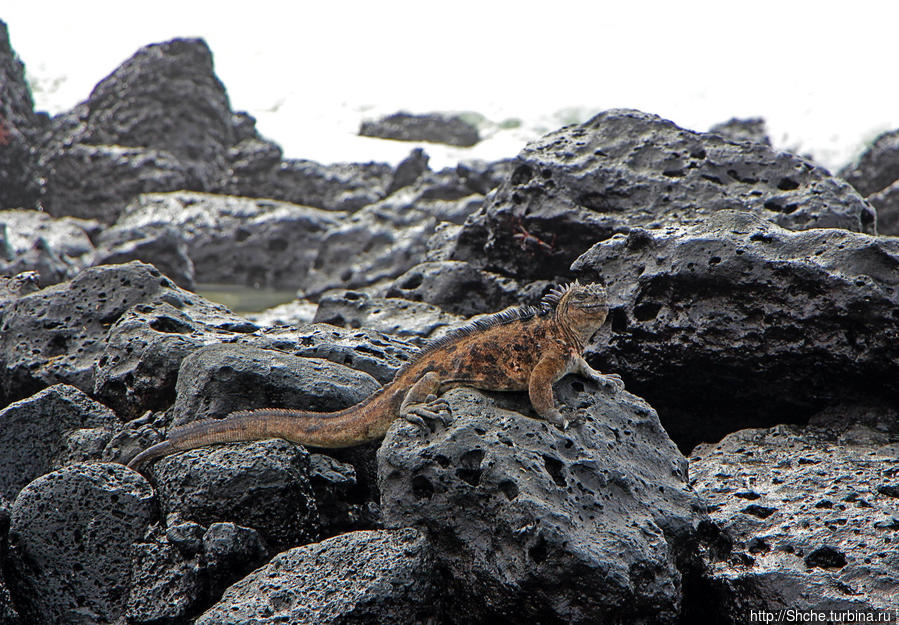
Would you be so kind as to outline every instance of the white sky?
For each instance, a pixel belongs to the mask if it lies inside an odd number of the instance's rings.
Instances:
[[[180,36],[202,36],[215,54],[216,71],[227,88],[234,108],[256,114],[261,130],[284,147],[288,156],[336,160],[356,160],[374,140],[353,137],[361,115],[396,111],[473,110],[497,122],[509,117],[532,121],[567,107],[598,109],[624,106],[659,114],[687,128],[702,130],[731,117],[764,116],[776,145],[813,153],[823,164],[836,168],[879,132],[899,127],[899,86],[892,71],[898,53],[899,3],[876,1],[841,2],[789,0],[738,3],[721,1],[513,2],[483,0],[330,2],[213,2],[160,0],[144,5],[115,1],[3,0],[0,16],[9,25],[11,41],[35,83],[37,107],[57,113],[86,98],[93,86],[141,46]]]

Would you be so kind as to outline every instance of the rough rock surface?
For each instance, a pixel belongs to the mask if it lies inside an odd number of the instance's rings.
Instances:
[[[89,235],[97,229],[98,223],[72,218],[53,219],[46,213],[33,210],[2,210],[0,214],[0,275],[12,276],[27,271],[38,272],[40,284],[47,286],[68,279],[95,261],[95,249]]]
[[[899,180],[891,184],[887,187],[877,192],[870,195],[866,198],[877,211],[877,228],[878,234],[892,236],[899,236]]]
[[[176,399],[173,410],[175,426],[207,418],[220,418],[235,410],[263,408],[291,408],[323,412],[335,411],[359,402],[381,387],[370,375],[326,360],[300,357],[273,350],[234,344],[214,344],[195,350],[182,361],[176,386]]]
[[[558,403],[563,411],[580,411],[586,422],[565,432],[524,413],[520,395],[498,394],[493,399],[471,389],[456,389],[446,394],[454,415],[449,427],[426,433],[412,424],[396,421],[378,452],[382,512],[386,527],[416,526],[426,531],[453,598],[451,622],[675,623],[681,608],[682,580],[679,557],[701,519],[700,501],[687,487],[687,463],[661,427],[656,413],[641,400],[629,394],[607,395],[580,379],[568,378],[557,385]]]
[[[536,302],[541,294],[537,291],[546,286],[548,282],[536,283],[523,287],[511,279],[479,269],[470,263],[459,261],[429,261],[416,265],[377,291],[382,297],[406,299],[412,301],[419,301],[438,306],[451,313],[467,317],[499,310],[512,305]],[[521,290],[528,291],[528,296],[533,296],[533,301],[519,301]]]
[[[236,625],[250,622],[260,625],[289,622],[301,625],[368,623],[397,624],[436,622],[440,607],[433,578],[433,561],[428,544],[418,532],[409,529],[348,533],[319,543],[296,548],[276,556],[271,562],[228,589],[220,601],[197,620],[197,625]]]
[[[192,348],[198,342],[190,340],[191,325],[182,319],[200,318],[219,331],[233,334],[256,327],[222,307],[177,287],[152,266],[134,262],[123,265],[93,267],[82,272],[70,281],[27,294],[4,305],[0,310],[0,397],[3,405],[30,395],[47,386],[61,382],[70,384],[88,393],[94,392],[95,380],[106,385],[108,393],[100,392],[103,401],[116,410],[134,394],[143,397],[159,388],[148,380],[163,377],[173,383],[178,364],[185,353],[172,349],[178,345]],[[163,307],[165,314],[153,314],[147,321],[155,331],[151,337],[144,332],[128,344],[127,330],[136,315],[147,315]],[[154,351],[155,362],[137,362],[137,353],[147,349],[147,339],[165,337],[167,352]],[[173,371],[154,371],[153,364],[175,358]],[[142,367],[148,379],[137,379],[126,375]],[[122,375],[116,383],[116,372]],[[118,343],[112,335],[120,336]]]
[[[103,145],[66,144],[58,149],[47,149],[40,160],[41,174],[46,181],[42,188],[42,204],[52,216],[72,216],[98,220],[106,224],[113,223],[131,198],[141,193],[168,191],[194,187],[190,180],[190,173],[182,162],[166,151],[142,147]]]
[[[142,195],[129,204],[113,228],[104,233],[104,239],[119,237],[132,233],[145,234],[173,227],[178,229],[186,242],[188,255],[192,261],[195,281],[293,289],[305,286],[307,274],[318,253],[319,245],[326,231],[338,225],[341,214],[277,201],[205,194],[204,193],[171,193]],[[140,258],[150,263],[152,258]]]
[[[435,337],[441,330],[464,321],[461,317],[450,314],[433,305],[396,298],[373,298],[365,293],[357,291],[339,291],[328,293],[320,299],[314,322],[352,328],[366,328],[411,340],[422,340]]]
[[[107,228],[99,235],[95,264],[123,264],[136,260],[151,264],[181,287],[188,290],[194,290],[195,271],[184,232],[173,225],[164,224],[156,228]]]
[[[89,430],[106,432],[106,438],[110,437],[118,422],[111,410],[96,402],[74,387],[60,384],[51,387],[31,397],[12,404],[0,411],[0,497],[12,501],[21,489],[34,479],[49,472],[58,456],[62,455],[71,444],[77,447],[79,434],[86,435]]]
[[[222,186],[227,174],[227,152],[235,139],[231,108],[224,87],[214,74],[212,53],[202,39],[175,39],[167,42],[143,47],[96,86],[88,99],[71,114],[77,118],[78,124],[71,124],[64,136],[53,140],[94,145],[113,145],[150,148],[170,154],[186,167],[190,177],[189,188],[210,189]]]
[[[894,611],[896,581],[899,577],[899,554],[895,548],[899,523],[899,416],[894,409],[869,405],[835,407],[815,417],[806,427],[780,426],[769,429],[744,430],[728,435],[718,444],[698,446],[690,457],[691,484],[711,505],[711,518],[730,538],[732,546],[725,558],[710,562],[709,575],[719,599],[722,621],[744,623],[752,610],[827,610],[874,613]]]
[[[419,350],[413,343],[385,335],[376,331],[361,329],[348,330],[325,324],[309,324],[294,328],[274,328],[265,332],[264,337],[271,341],[272,347],[306,358],[322,358],[367,373],[383,384],[392,380],[396,370],[411,360]]]
[[[852,163],[843,168],[838,174],[844,178],[864,196],[868,196],[884,189],[895,181],[899,179],[899,130],[893,130],[884,133],[877,137],[870,147],[866,150]]]
[[[899,364],[899,239],[871,236],[833,228],[792,232],[746,212],[726,211],[697,226],[675,226],[654,230],[638,230],[598,243],[571,266],[584,279],[605,283],[615,304],[610,319],[587,354],[599,370],[621,373],[631,391],[645,397],[658,409],[670,434],[686,450],[701,440],[714,441],[736,429],[802,421],[827,406],[860,396],[896,401]]]
[[[279,439],[206,447],[162,458],[151,466],[150,473],[157,488],[160,506],[170,525],[191,521],[206,526],[219,522],[231,522],[256,530],[270,548],[278,550],[309,542],[319,535],[318,514],[308,475],[308,453],[302,448]]]
[[[256,197],[264,197],[328,210],[345,211],[354,211],[378,200],[384,196],[393,175],[393,169],[385,163],[341,163],[326,165],[303,159],[276,160],[272,147],[254,144],[253,157],[242,163],[242,169],[235,171],[236,181],[229,192]]]
[[[715,125],[710,128],[708,132],[718,134],[732,141],[754,141],[771,147],[771,141],[768,136],[766,124],[764,119],[760,117],[742,119],[738,118],[733,118],[727,121]]]
[[[417,115],[404,112],[400,112],[378,119],[361,123],[359,135],[405,141],[424,141],[466,147],[474,146],[480,139],[477,127],[458,116],[449,114],[435,113]]]
[[[37,158],[34,147],[35,139],[43,122],[34,112],[34,106],[30,90],[25,80],[23,64],[11,47],[6,23],[0,20],[0,210],[11,208],[34,208],[40,191],[34,172]]]
[[[11,569],[10,584],[22,615],[31,622],[53,624],[114,622],[123,614],[131,566],[131,545],[142,538],[152,518],[154,508],[151,486],[140,475],[119,464],[83,464],[71,465],[37,479],[20,492],[12,507],[9,537]]]
[[[557,130],[528,145],[518,156],[518,166],[482,209],[468,220],[460,233],[452,258],[471,261],[481,267],[520,279],[550,279],[567,274],[570,263],[593,244],[632,228],[701,223],[721,209],[744,209],[792,230],[825,227],[873,232],[875,211],[848,185],[812,163],[787,153],[778,153],[759,143],[728,141],[716,134],[689,132],[659,117],[635,111],[611,110],[600,114],[583,124]]]

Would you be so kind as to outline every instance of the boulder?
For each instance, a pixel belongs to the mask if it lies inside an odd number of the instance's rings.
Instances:
[[[453,314],[467,317],[499,310],[515,304],[536,303],[542,294],[539,290],[546,286],[547,282],[521,287],[515,280],[479,269],[470,262],[448,261],[429,261],[418,264],[376,291],[379,296],[390,298],[398,298],[435,305]],[[520,301],[522,290],[526,293],[526,301]]]
[[[393,173],[392,179],[385,193],[389,195],[400,189],[413,184],[425,173],[431,171],[428,165],[429,157],[422,148],[415,148],[410,152],[409,156],[399,163]]]
[[[191,178],[190,188],[211,189],[221,185],[227,170],[227,150],[235,141],[230,104],[224,87],[214,73],[212,53],[202,39],[174,39],[167,42],[149,45],[140,49],[95,87],[79,113],[80,124],[75,137],[66,137],[88,145],[114,145],[149,148],[167,152],[186,166]]]
[[[477,127],[457,115],[440,113],[414,114],[399,112],[375,120],[363,121],[360,127],[359,135],[387,139],[407,141],[423,141],[463,147],[470,147],[478,143],[480,139]]]
[[[345,211],[355,211],[382,198],[393,176],[393,168],[385,163],[339,163],[327,165],[304,159],[280,160],[280,148],[260,141],[242,143],[239,147],[241,151],[231,155],[234,160],[233,180],[228,192],[240,195],[269,198],[328,210]]]
[[[433,305],[396,298],[373,298],[365,293],[357,291],[331,291],[320,299],[314,322],[352,328],[366,328],[421,343],[436,336],[451,325],[457,325],[464,321],[461,317],[450,314]]]
[[[356,289],[394,278],[423,260],[429,238],[434,231],[437,219],[422,209],[397,205],[389,199],[366,207],[354,213],[340,224],[330,229],[320,241],[318,252],[301,293],[308,297],[314,297],[334,288]]]
[[[141,193],[160,192],[194,187],[190,181],[190,173],[182,162],[166,151],[142,147],[124,147],[117,145],[103,145],[67,144],[60,148],[43,152],[40,164],[45,183],[42,189],[42,203],[49,214],[56,216],[71,216],[98,220],[106,224],[113,224],[131,199]]]
[[[20,492],[12,507],[9,537],[11,572],[10,582],[16,603],[27,622],[57,624],[115,622],[122,616],[129,589],[131,566],[131,546],[143,537],[153,517],[155,505],[150,484],[140,475],[119,464],[83,464],[68,466],[34,480]]]
[[[899,130],[893,130],[880,134],[868,148],[851,163],[840,170],[839,175],[846,180],[864,196],[868,196],[884,189],[889,186],[899,178]]]
[[[13,603],[12,596],[6,583],[3,571],[7,566],[8,561],[7,556],[7,536],[9,527],[10,515],[5,501],[0,496],[0,624],[5,625],[21,625],[22,622],[16,609]]]
[[[157,489],[160,507],[170,526],[192,521],[204,526],[222,522],[233,523],[256,530],[267,546],[277,551],[315,540],[319,533],[318,514],[308,475],[308,453],[302,448],[279,439],[247,443],[240,443],[200,448],[162,458],[148,468]]]
[[[60,382],[71,384],[89,393],[93,388],[93,366],[103,348],[102,340],[109,326],[134,304],[158,296],[162,290],[175,286],[152,267],[135,263],[123,266],[109,266],[87,269],[70,281],[42,289],[14,300],[4,307],[0,337],[0,383],[6,402],[26,397],[46,386]]]
[[[899,524],[897,505],[899,493],[899,415],[892,407],[858,404],[834,407],[814,417],[806,427],[788,426],[737,431],[716,444],[700,445],[690,456],[691,485],[710,503],[710,517],[728,537],[729,549],[719,558],[710,559],[708,572],[711,595],[718,598],[717,605],[709,605],[706,615],[711,622],[715,611],[722,622],[745,622],[750,610],[764,610],[775,614],[783,610],[878,614],[895,610],[895,580],[899,578],[899,556],[894,545]]]
[[[878,234],[890,236],[899,236],[899,179],[885,188],[868,196],[867,199],[877,210],[877,228]]]
[[[206,326],[231,335],[256,328],[249,322],[232,314],[223,307],[179,288],[150,265],[133,262],[125,265],[102,266],[86,269],[71,280],[24,295],[0,306],[0,406],[31,395],[47,386],[58,383],[70,384],[88,393],[94,392],[95,383],[115,386],[115,376],[120,372],[124,386],[98,393],[102,400],[118,412],[121,405],[129,403],[129,393],[144,397],[148,391],[154,393],[160,388],[155,384],[152,391],[135,387],[147,386],[146,380],[126,377],[128,372],[134,372],[135,362],[147,349],[146,336],[141,336],[139,343],[122,346],[126,354],[116,353],[116,345],[128,340],[121,335],[136,322],[133,317],[143,315],[154,330],[153,339],[166,335],[166,353],[154,352],[155,361],[175,359],[174,372],[152,370],[152,362],[142,362],[146,376],[153,379],[171,377],[172,384],[185,347],[194,347],[201,339],[189,337],[192,326],[183,319],[197,318],[209,322]],[[150,314],[162,307],[165,314]]]
[[[0,274],[10,276],[29,271],[37,272],[40,283],[46,286],[69,279],[95,261],[95,249],[90,237],[99,224],[92,222],[68,217],[56,219],[44,212],[32,210],[1,210],[0,215]]]
[[[164,231],[175,228],[183,237],[197,282],[239,284],[257,287],[295,289],[304,286],[325,233],[339,225],[341,214],[272,200],[262,200],[198,193],[177,192],[173,193],[141,195],[128,205],[114,227],[102,234],[101,247],[119,239],[129,240],[148,236],[158,239]],[[177,248],[173,246],[168,255],[175,256]],[[139,259],[152,263],[152,256]]]
[[[7,24],[0,19],[0,210],[12,208],[36,208],[40,190],[38,180],[35,174],[37,155],[34,146],[44,120],[34,112],[34,105],[30,90],[25,78],[24,65],[11,47]]]
[[[174,408],[174,424],[178,425],[209,418],[220,418],[236,410],[263,408],[290,408],[322,412],[332,412],[360,402],[379,389],[379,384],[369,375],[326,360],[310,358],[302,358],[278,351],[245,345],[225,344],[213,344],[195,350],[182,361],[178,375]]]
[[[277,556],[269,563],[228,589],[219,602],[197,619],[197,625],[236,625],[250,622],[261,625],[289,622],[297,624],[377,623],[403,625],[410,623],[438,622],[441,609],[431,554],[427,543],[419,533],[410,529],[352,532],[314,544],[289,550]]]
[[[680,614],[684,581],[679,567],[701,517],[701,501],[687,487],[687,463],[662,428],[655,411],[638,398],[625,392],[612,397],[582,379],[568,378],[557,385],[558,406],[565,412],[579,412],[584,423],[562,432],[545,421],[528,416],[527,399],[508,393],[488,396],[472,389],[456,389],[446,394],[453,413],[453,422],[430,433],[400,419],[391,427],[378,453],[382,513],[386,527],[417,526],[428,536],[447,585],[443,596],[451,596],[449,622],[558,623],[676,623]]]
[[[647,228],[701,223],[722,209],[743,209],[779,225],[795,230],[825,227],[874,232],[874,211],[851,187],[814,164],[790,153],[776,152],[759,142],[731,142],[716,134],[691,132],[659,117],[635,111],[611,109],[582,124],[565,127],[529,144],[518,156],[516,169],[477,214],[468,219],[456,242],[452,259],[469,261],[481,267],[523,280],[548,279],[569,275],[569,264],[596,242],[639,226]]]
[[[98,349],[100,353],[92,370],[93,393],[110,406],[123,418],[134,419],[148,410],[165,410],[174,402],[177,374],[183,358],[202,345],[227,341],[251,345],[260,340],[250,333],[258,329],[255,325],[220,306],[188,292],[175,288],[136,304],[120,315],[112,324]]]
[[[368,374],[384,385],[392,379],[397,369],[412,360],[419,350],[414,344],[376,331],[361,329],[345,329],[325,324],[308,324],[293,328],[277,327],[265,331],[262,336],[270,342],[269,346],[306,358],[323,358]]]
[[[636,229],[596,244],[571,266],[580,278],[606,284],[614,304],[609,321],[599,333],[587,356],[599,370],[621,373],[629,389],[646,396],[658,409],[671,436],[687,451],[699,441],[714,441],[737,429],[803,421],[827,406],[859,396],[895,401],[899,396],[895,381],[899,372],[899,239],[873,236],[837,229],[817,229],[793,232],[750,213],[724,210],[702,224],[651,230]]]
[[[95,264],[123,264],[136,260],[151,264],[185,290],[194,290],[195,286],[194,281],[195,271],[184,232],[176,226],[167,224],[159,224],[158,227],[140,228],[108,228],[99,235]]]
[[[107,440],[119,423],[111,410],[93,400],[76,388],[59,383],[29,398],[13,403],[0,411],[0,497],[12,501],[21,489],[33,480],[51,471],[55,463],[66,451],[69,445],[84,448],[86,431],[105,431]]]
[[[768,146],[772,145],[767,129],[765,120],[759,116],[754,118],[732,118],[728,121],[713,125],[709,130],[710,133],[718,134],[731,141],[754,141]]]

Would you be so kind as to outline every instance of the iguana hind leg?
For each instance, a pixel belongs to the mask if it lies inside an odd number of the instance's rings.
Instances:
[[[425,420],[437,420],[446,425],[451,417],[450,413],[449,404],[445,399],[436,397],[440,387],[440,377],[434,372],[428,372],[423,376],[408,390],[400,407],[399,414],[404,419],[425,429],[429,429]]]

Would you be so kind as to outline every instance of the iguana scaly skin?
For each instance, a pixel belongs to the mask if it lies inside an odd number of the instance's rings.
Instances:
[[[552,384],[567,374],[576,372],[618,391],[624,387],[618,374],[605,375],[591,368],[582,356],[585,345],[605,321],[608,311],[606,291],[599,285],[574,283],[563,289],[555,289],[536,306],[503,312],[479,320],[455,331],[425,347],[412,362],[399,370],[392,381],[364,401],[340,411],[325,413],[273,408],[235,412],[222,419],[204,420],[173,429],[165,440],[141,452],[129,464],[132,469],[166,455],[211,444],[277,438],[314,447],[327,448],[349,447],[382,438],[393,421],[399,416],[424,427],[424,419],[443,419],[449,404],[437,397],[449,389],[462,386],[494,391],[528,391],[532,407],[543,418],[564,429],[569,423],[554,404]]]

